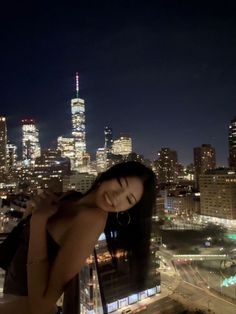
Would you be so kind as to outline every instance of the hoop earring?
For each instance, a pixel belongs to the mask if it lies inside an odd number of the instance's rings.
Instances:
[[[125,227],[129,225],[131,221],[131,218],[129,212],[125,211],[121,211],[123,212],[117,212],[116,216],[118,224],[123,227]],[[122,221],[125,220],[123,218],[125,214],[126,212],[126,216],[128,217],[127,223],[126,221]],[[119,216],[120,214],[121,216]],[[121,219],[122,216],[122,220]]]

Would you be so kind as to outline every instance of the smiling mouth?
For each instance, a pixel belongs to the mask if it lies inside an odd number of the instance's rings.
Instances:
[[[105,192],[104,195],[106,201],[108,205],[112,206],[113,208],[114,206],[108,194]]]

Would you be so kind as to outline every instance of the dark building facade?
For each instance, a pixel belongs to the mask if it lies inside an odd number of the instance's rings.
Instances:
[[[0,117],[0,173],[2,173],[6,172],[7,162],[7,135],[6,118],[4,117]]]
[[[228,137],[229,151],[229,156],[228,161],[230,169],[231,168],[236,169],[236,117],[232,120],[231,121],[229,127]]]
[[[128,256],[122,251],[117,253],[117,261],[115,264],[109,252],[108,252],[106,240],[104,234],[102,234],[97,244],[93,257],[87,260],[87,264],[80,273],[80,283],[81,293],[80,297],[81,307],[81,314],[94,313],[102,313],[107,314],[137,302],[161,292],[160,291],[159,254],[157,242],[153,238],[151,242],[150,251],[150,260],[145,282],[142,288],[138,288],[136,280],[132,279]]]

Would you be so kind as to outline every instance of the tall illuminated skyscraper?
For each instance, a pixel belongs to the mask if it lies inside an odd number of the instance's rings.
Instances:
[[[104,132],[105,142],[104,147],[107,153],[111,153],[112,152],[113,138],[112,128],[107,126],[104,128]]]
[[[231,121],[229,127],[228,139],[229,147],[229,167],[232,168],[236,169],[236,117],[232,120]]]
[[[17,161],[17,146],[9,141],[7,143],[7,165],[9,170],[10,170],[15,167],[16,167]]]
[[[0,172],[4,172],[6,171],[7,163],[7,135],[6,118],[1,116],[0,117]]]
[[[35,163],[35,159],[40,156],[41,152],[39,141],[39,132],[37,128],[36,129],[35,121],[32,119],[23,119],[22,122],[22,130],[23,134],[22,145],[22,158],[24,165],[29,166],[29,165],[33,165]]]
[[[86,147],[85,128],[85,103],[84,99],[80,98],[79,97],[79,76],[77,72],[76,75],[76,97],[72,99],[71,98],[71,103],[72,125],[72,135],[75,141],[75,169],[78,166],[83,164],[83,156],[86,151]]]
[[[73,137],[65,137],[59,136],[57,140],[58,144],[58,147],[57,147],[61,152],[62,157],[68,157],[70,160],[71,165],[71,169],[74,170],[75,166],[75,141]]]
[[[84,167],[88,160],[88,154],[86,153],[85,118],[85,101],[81,98],[79,98],[79,76],[76,72],[76,93],[75,98],[71,98],[71,111],[72,129],[71,136],[65,136],[67,137],[62,136],[58,137],[58,148],[61,152],[63,157],[69,157],[71,164],[71,170],[79,171],[80,172],[84,172]]]
[[[98,148],[96,152],[96,162],[97,170],[98,172],[102,172],[106,170],[107,166],[107,156],[105,148]]]

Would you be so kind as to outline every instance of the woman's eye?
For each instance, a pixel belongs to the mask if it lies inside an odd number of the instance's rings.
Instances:
[[[127,198],[128,202],[131,206],[132,204],[132,202],[128,196]]]

